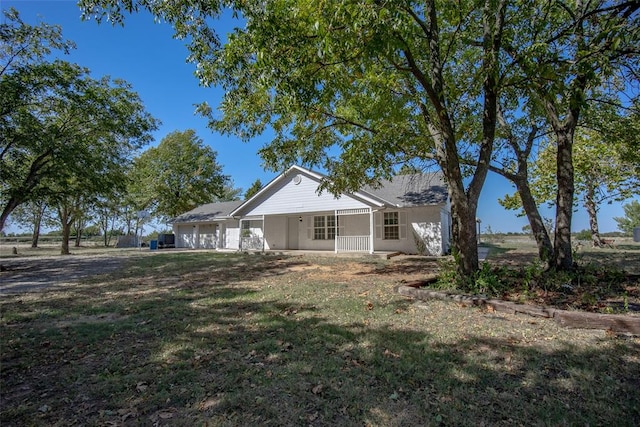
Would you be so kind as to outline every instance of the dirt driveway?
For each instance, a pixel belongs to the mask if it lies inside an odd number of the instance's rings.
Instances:
[[[112,272],[118,269],[127,261],[128,257],[121,255],[117,256],[111,255],[77,256],[66,256],[20,257],[0,260],[0,264],[7,270],[0,272],[0,295],[5,295],[44,290],[63,285],[77,282],[85,278]]]

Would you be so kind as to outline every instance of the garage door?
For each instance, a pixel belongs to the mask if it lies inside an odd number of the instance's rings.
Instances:
[[[199,226],[199,247],[201,248],[212,249],[216,248],[216,226],[213,224],[204,224]]]
[[[176,235],[176,247],[181,248],[195,248],[195,243],[193,235],[193,226],[187,225],[177,226]]]

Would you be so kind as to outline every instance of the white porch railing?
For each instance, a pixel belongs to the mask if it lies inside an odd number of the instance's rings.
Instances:
[[[337,236],[337,244],[336,246],[337,252],[370,252],[370,236],[364,235],[366,236]]]

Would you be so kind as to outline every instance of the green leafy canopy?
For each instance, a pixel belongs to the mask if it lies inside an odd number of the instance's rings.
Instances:
[[[217,154],[199,138],[193,130],[172,132],[162,139],[158,146],[150,148],[135,159],[132,173],[133,183],[130,189],[130,193],[139,195],[138,199],[143,200],[141,208],[151,209],[155,215],[169,219],[188,211],[202,204],[210,203],[224,196],[229,178],[222,174],[222,168],[216,161]]]

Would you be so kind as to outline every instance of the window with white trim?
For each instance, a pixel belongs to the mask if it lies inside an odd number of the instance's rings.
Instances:
[[[336,217],[333,215],[329,215],[325,216],[313,216],[313,240],[335,240],[336,234]]]
[[[383,212],[383,240],[400,240],[400,235],[399,212]]]

